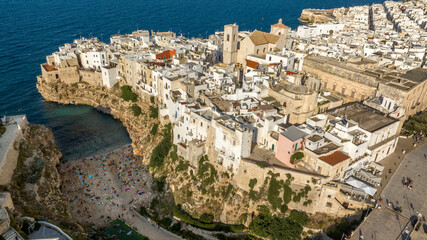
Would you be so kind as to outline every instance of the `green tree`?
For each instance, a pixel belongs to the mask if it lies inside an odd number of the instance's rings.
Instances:
[[[301,152],[297,152],[291,155],[291,163],[294,164],[296,163],[304,157],[304,154]]]
[[[140,107],[138,105],[134,104],[131,106],[131,110],[132,109],[134,116],[138,117],[137,116],[141,115],[142,111]]]
[[[250,189],[253,189],[254,187],[257,183],[257,179],[255,178],[251,179],[250,180],[249,185]]]
[[[308,221],[308,217],[306,213],[301,211],[292,210],[288,218],[293,221],[298,223],[303,226],[305,226],[306,225]]]
[[[211,214],[207,213],[203,213],[200,217],[200,219],[199,217],[200,221],[207,223],[212,223],[214,219],[214,216]]]
[[[137,94],[135,94],[132,90],[131,86],[127,85],[121,87],[122,93],[121,97],[126,101],[129,101],[136,102],[138,98]]]
[[[304,227],[299,223],[290,218],[286,218],[282,216],[271,215],[267,206],[259,206],[258,209],[259,214],[256,216],[250,224],[249,227],[251,234],[264,238],[268,238],[276,240],[297,240],[301,239],[301,234]]]
[[[148,115],[152,118],[158,118],[158,108],[156,107],[150,106],[150,115]]]
[[[169,152],[172,146],[171,137],[172,139],[171,132],[171,124],[168,124],[164,130],[162,134],[163,134],[163,138],[157,146],[153,149],[152,154],[150,158],[150,167],[157,168],[162,167],[164,162],[165,157],[169,154]]]
[[[157,123],[153,125],[150,131],[151,136],[152,135],[156,135],[156,132],[157,134],[159,124]]]

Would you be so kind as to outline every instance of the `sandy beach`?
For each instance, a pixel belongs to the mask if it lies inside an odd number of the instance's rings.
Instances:
[[[121,218],[127,218],[123,212],[127,212],[130,206],[134,205],[139,206],[144,203],[149,203],[153,195],[151,188],[152,178],[147,166],[142,164],[142,158],[134,155],[131,146],[125,146],[113,152],[63,163],[60,167],[60,172],[62,176],[62,191],[69,204],[69,212],[83,224],[90,223],[101,226],[112,219]]]

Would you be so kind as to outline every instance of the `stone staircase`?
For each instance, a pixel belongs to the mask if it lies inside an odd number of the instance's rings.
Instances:
[[[12,228],[6,232],[2,235],[5,240],[24,240],[24,238],[17,232]]]

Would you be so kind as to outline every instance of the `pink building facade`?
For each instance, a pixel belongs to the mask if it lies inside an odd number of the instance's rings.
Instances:
[[[285,131],[280,134],[279,133],[279,137],[277,145],[277,151],[275,157],[280,161],[292,168],[295,168],[296,165],[291,163],[291,156],[296,152],[303,150],[304,146],[305,138],[309,135],[301,130],[293,126],[292,126]]]

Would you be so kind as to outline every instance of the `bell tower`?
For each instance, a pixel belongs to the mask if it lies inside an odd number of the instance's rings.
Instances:
[[[224,30],[223,51],[223,63],[228,64],[236,63],[237,59],[237,53],[238,33],[238,25],[234,24],[229,24],[224,26]]]

